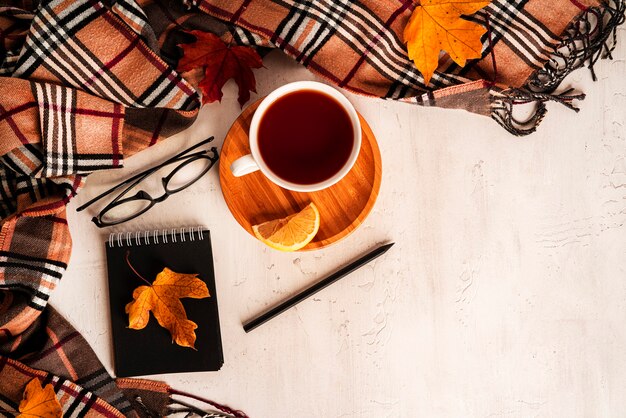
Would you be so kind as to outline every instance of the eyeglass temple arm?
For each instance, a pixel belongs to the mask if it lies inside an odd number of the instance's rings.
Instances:
[[[85,209],[91,205],[119,188],[136,180],[146,176],[181,157],[193,150],[214,140],[214,135],[179,153],[155,167],[145,170],[118,184],[98,195],[76,209],[77,213]]]

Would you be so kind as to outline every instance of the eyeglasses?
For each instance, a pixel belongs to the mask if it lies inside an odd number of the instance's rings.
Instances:
[[[215,137],[211,137],[196,144],[159,165],[144,171],[120,183],[92,199],[78,208],[77,211],[81,211],[120,188],[125,187],[123,191],[101,210],[98,215],[91,219],[100,228],[116,225],[138,217],[150,209],[156,204],[166,200],[170,195],[180,192],[194,183],[207,173],[219,158],[217,148],[213,147],[207,150],[190,153],[192,151],[212,141]],[[127,197],[141,183],[147,180],[159,180],[165,192],[159,197],[154,198],[146,191],[139,189],[134,195]],[[169,166],[176,164],[173,168]]]

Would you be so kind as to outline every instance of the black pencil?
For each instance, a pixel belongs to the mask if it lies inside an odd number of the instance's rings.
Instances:
[[[366,264],[380,256],[390,249],[395,243],[390,243],[379,247],[339,270],[296,295],[244,324],[243,327],[246,333],[258,327],[271,319],[304,300]]]

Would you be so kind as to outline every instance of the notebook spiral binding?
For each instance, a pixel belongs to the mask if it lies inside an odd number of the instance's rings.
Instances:
[[[188,239],[192,241],[204,239],[204,233],[207,229],[201,226],[198,227],[180,228],[146,231],[112,233],[108,236],[108,247],[121,247],[125,246],[129,247],[163,243],[167,244],[169,242],[175,243],[179,241],[184,242]]]

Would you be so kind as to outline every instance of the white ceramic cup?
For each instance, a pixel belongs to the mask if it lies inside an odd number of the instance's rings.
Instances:
[[[310,192],[322,190],[333,185],[342,179],[352,168],[358,157],[361,146],[361,126],[357,112],[345,96],[335,89],[322,83],[310,81],[300,81],[285,85],[273,91],[261,102],[252,118],[249,135],[251,153],[236,160],[232,163],[230,169],[234,176],[239,177],[260,170],[270,181],[283,188],[299,192]],[[299,184],[286,181],[271,171],[262,158],[258,145],[258,132],[260,124],[267,109],[277,100],[290,93],[304,90],[311,90],[325,94],[333,99],[342,106],[349,116],[353,130],[353,147],[349,157],[343,167],[331,177],[321,182],[312,184]]]

